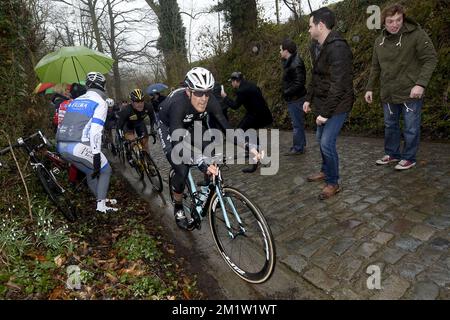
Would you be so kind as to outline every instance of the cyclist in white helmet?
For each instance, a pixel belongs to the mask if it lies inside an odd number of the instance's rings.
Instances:
[[[80,170],[86,174],[88,186],[97,199],[97,205],[96,210],[103,213],[108,212],[117,211],[117,208],[110,207],[105,204],[108,202],[115,205],[115,199],[106,199],[112,170],[105,156],[101,151],[102,134],[107,114],[107,108],[105,89],[106,79],[101,73],[95,72],[89,72],[86,77],[86,82],[87,92],[74,100],[69,104],[61,125],[58,130],[56,138],[58,143],[57,148],[63,158],[73,164]]]
[[[194,122],[200,121],[202,126],[202,137],[203,131],[208,129],[208,117],[212,116],[223,129],[232,129],[223,114],[221,107],[219,103],[212,93],[214,85],[214,78],[210,71],[204,68],[199,67],[195,67],[187,73],[184,81],[185,87],[176,90],[169,95],[161,104],[161,108],[159,114],[159,125],[158,132],[164,152],[175,173],[172,181],[175,201],[174,212],[176,222],[179,227],[186,230],[193,230],[192,218],[188,219],[185,214],[182,203],[182,197],[185,186],[185,181],[189,171],[189,163],[183,162],[173,161],[172,156],[172,151],[178,143],[181,143],[184,139],[193,145],[195,141],[194,130]],[[216,167],[207,163],[206,159],[201,156],[194,160],[201,171],[208,175],[216,175]],[[255,145],[245,143],[245,136],[238,136],[237,143],[250,150],[257,160],[260,156]],[[178,134],[184,132],[182,141],[176,141],[171,137],[176,129]],[[202,151],[206,147],[202,142]]]

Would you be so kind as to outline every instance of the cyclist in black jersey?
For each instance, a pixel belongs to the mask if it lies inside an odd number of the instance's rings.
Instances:
[[[175,201],[174,212],[176,222],[179,227],[186,230],[192,230],[193,226],[192,219],[188,219],[185,214],[182,203],[182,197],[185,186],[185,181],[189,171],[189,163],[177,161],[174,161],[172,151],[176,145],[184,140],[188,140],[191,144],[195,142],[194,131],[194,123],[198,121],[201,122],[202,132],[209,129],[208,124],[208,117],[212,117],[224,130],[232,128],[224,116],[219,103],[212,93],[214,85],[214,79],[211,73],[206,69],[199,67],[195,67],[188,72],[185,79],[185,87],[176,90],[169,95],[160,105],[159,118],[159,126],[158,131],[164,152],[175,173],[172,181]],[[217,167],[209,163],[203,155],[193,160],[200,170],[209,176],[217,174]],[[252,153],[257,161],[261,158],[257,150],[255,144],[246,143],[243,135],[238,135],[236,143],[244,147]],[[175,129],[178,134],[184,132],[184,137],[179,142],[172,139]],[[207,146],[202,142],[202,150]]]
[[[156,135],[153,128],[155,123],[155,117],[152,104],[144,102],[144,95],[141,89],[134,89],[130,94],[131,103],[123,108],[121,110],[118,114],[117,128],[119,129],[119,134],[127,140],[133,140],[137,137],[145,136],[143,142],[145,150],[148,151],[148,135],[149,135],[146,124],[146,119],[149,119],[151,128],[151,135]],[[127,154],[128,161],[130,161],[132,155]]]

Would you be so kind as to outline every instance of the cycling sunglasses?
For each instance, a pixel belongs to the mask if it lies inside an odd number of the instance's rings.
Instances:
[[[211,94],[211,90],[207,91],[199,91],[191,90],[191,91],[194,95],[195,96],[199,98],[204,96],[209,97]]]

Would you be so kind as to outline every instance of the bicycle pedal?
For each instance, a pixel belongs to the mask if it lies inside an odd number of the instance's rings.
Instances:
[[[196,220],[191,218],[189,222],[188,221],[188,225],[187,230],[190,231],[194,231],[192,230],[196,229],[200,230],[201,228],[201,223],[200,223]]]
[[[195,228],[199,230],[201,229],[201,226],[202,222],[201,218],[196,215],[192,218],[192,223],[194,227]]]

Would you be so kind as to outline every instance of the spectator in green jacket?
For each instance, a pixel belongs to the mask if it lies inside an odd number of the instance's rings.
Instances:
[[[366,102],[370,104],[373,100],[373,92],[376,81],[379,77],[381,100],[384,112],[385,134],[385,155],[375,162],[379,165],[385,165],[396,162],[395,170],[405,170],[415,166],[417,153],[420,137],[421,111],[423,104],[424,93],[437,63],[437,55],[431,40],[425,31],[415,22],[406,16],[404,8],[400,4],[395,4],[384,9],[382,13],[382,21],[385,27],[380,35],[375,41],[370,76],[365,97]],[[405,143],[402,151],[400,151],[401,134],[399,122],[402,113],[404,120],[403,134]]]

